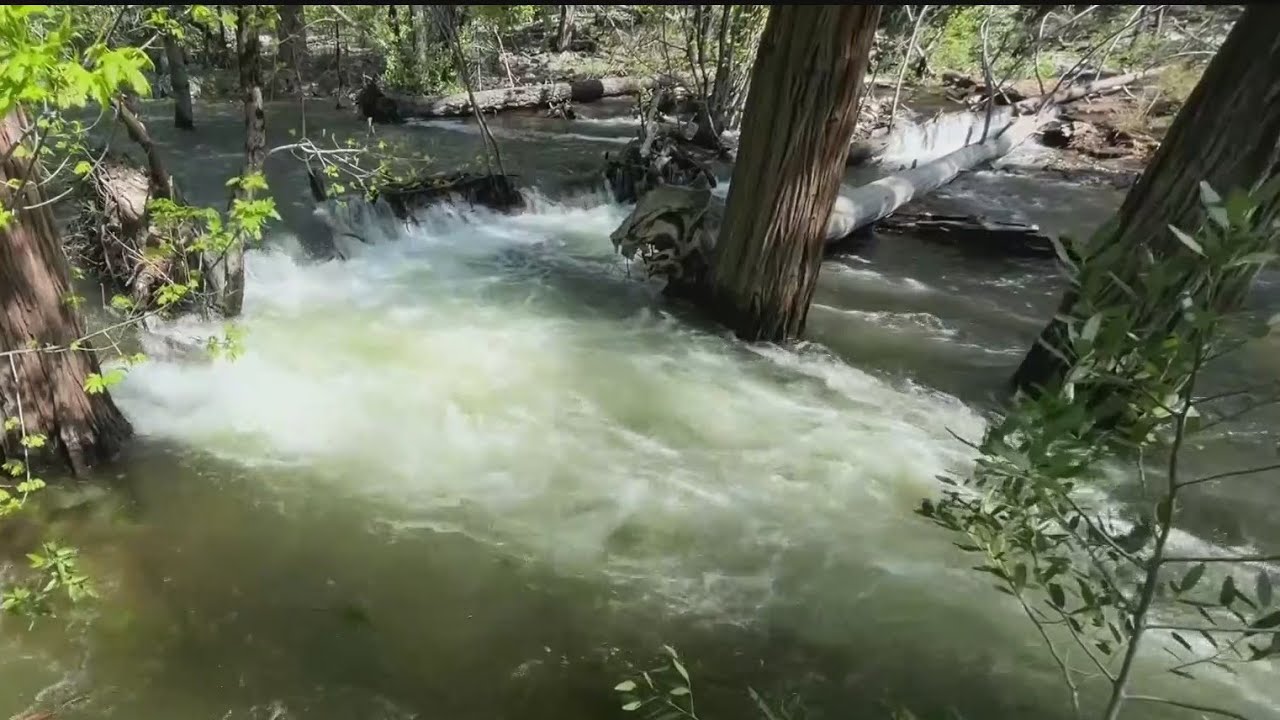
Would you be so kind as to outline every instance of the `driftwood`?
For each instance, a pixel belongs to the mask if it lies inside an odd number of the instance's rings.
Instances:
[[[158,189],[149,172],[126,156],[108,153],[96,164],[78,193],[79,210],[67,236],[67,250],[80,264],[89,269],[113,292],[127,297],[133,311],[138,312],[155,306],[158,292],[167,283],[186,284],[191,278],[189,262],[183,247],[201,233],[191,222],[185,221],[166,228],[157,227],[150,216],[147,203],[159,198],[182,200],[175,195],[171,184]],[[186,307],[200,295],[195,293],[177,307]]]
[[[718,184],[713,173],[696,155],[680,135],[659,130],[650,134],[643,140],[634,140],[615,156],[606,154],[605,178],[616,201],[626,203],[635,202],[643,195],[661,185],[693,186],[712,188]]]
[[[1055,257],[1052,238],[1035,227],[1016,223],[1008,223],[977,216],[942,215],[930,213],[896,213],[884,218],[875,225],[877,230],[895,234],[906,234],[925,241],[952,245],[966,252],[988,255],[1046,258]]]
[[[514,87],[474,92],[475,102],[482,112],[494,113],[514,109],[533,109],[561,106],[565,103],[588,103],[604,98],[638,94],[655,86],[655,79],[638,77],[608,77],[602,78]],[[434,97],[400,96],[385,93],[370,80],[356,99],[363,116],[377,123],[396,123],[415,118],[431,118],[464,116],[472,113],[471,101],[466,93]]]

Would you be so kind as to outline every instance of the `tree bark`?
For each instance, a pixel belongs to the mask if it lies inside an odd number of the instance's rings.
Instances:
[[[492,113],[515,109],[543,108],[563,102],[583,103],[592,102],[602,98],[637,94],[656,85],[652,78],[625,77],[601,78],[473,92],[475,103],[481,112]],[[472,114],[471,95],[465,92],[447,96],[433,97],[421,97],[386,95],[372,85],[367,85],[360,99],[361,113],[377,122],[399,122],[412,118],[458,117]]]
[[[1199,227],[1205,218],[1199,198],[1199,182],[1205,181],[1224,196],[1235,188],[1248,188],[1280,170],[1280,5],[1250,5],[1239,19],[1175,119],[1157,153],[1126,198],[1104,242],[1122,244],[1137,253],[1148,247],[1157,257],[1185,251],[1167,229],[1171,225],[1191,231]],[[1014,387],[1034,394],[1058,386],[1069,369],[1071,358],[1067,351],[1067,328],[1059,317],[1070,317],[1078,298],[1073,288],[1065,294],[1058,312],[1025,357],[1013,378]],[[1124,278],[1141,293],[1142,275]],[[1275,215],[1275,206],[1263,209],[1262,218]]]
[[[881,7],[877,5],[815,6],[772,6],[760,46],[744,115],[742,139],[727,202],[725,222],[720,230],[712,273],[711,311],[744,340],[784,341],[802,334],[820,266],[826,223],[837,194],[856,117],[856,108]]]
[[[50,206],[22,209],[43,203],[36,162],[18,158],[9,151],[20,142],[26,121],[20,109],[9,113],[0,125],[0,205],[16,214],[0,232],[0,352],[7,353],[35,347],[68,347],[85,332],[68,298],[71,292],[68,267]],[[77,475],[83,475],[93,464],[113,458],[133,430],[108,393],[87,394],[82,387],[87,376],[101,371],[91,345],[85,341],[83,349],[54,352],[20,352],[0,357],[0,413],[5,418],[18,418],[28,436],[39,434],[47,438],[45,453],[59,458]],[[0,459],[19,459],[24,456],[20,431],[0,432]],[[23,184],[13,190],[6,183],[12,180]]]
[[[575,5],[559,5],[559,19],[557,27],[557,33],[553,42],[552,50],[558,52],[562,52],[568,49],[572,40],[574,29]]]
[[[262,100],[259,33],[260,29],[257,6],[237,5],[237,37],[238,61],[245,130],[245,161],[241,173],[242,177],[262,170],[265,159],[265,115]],[[237,316],[242,311],[245,285],[244,266],[245,241],[241,237],[224,252],[218,254],[206,253],[202,263],[206,287],[211,296],[209,304],[227,317]],[[251,199],[238,185],[233,192],[231,201]]]
[[[164,39],[164,48],[171,80],[172,91],[174,99],[174,123],[176,128],[189,130],[194,129],[194,122],[190,83],[187,66],[183,50],[177,39],[171,33],[166,33]]]
[[[286,93],[301,92],[302,72],[308,56],[307,40],[305,20],[305,5],[277,5],[279,20],[277,26],[277,59],[284,76],[283,88]]]

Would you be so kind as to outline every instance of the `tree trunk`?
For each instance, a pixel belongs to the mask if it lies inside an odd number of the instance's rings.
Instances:
[[[362,113],[376,122],[399,122],[411,118],[431,118],[464,116],[472,114],[472,95],[476,105],[482,112],[491,113],[514,109],[544,108],[564,102],[585,103],[608,97],[638,94],[642,91],[654,87],[655,81],[650,78],[623,77],[602,78],[506,88],[436,97],[419,97],[386,95],[373,85],[366,86],[359,100]]]
[[[44,202],[34,161],[17,158],[10,150],[21,141],[26,120],[19,109],[6,115],[0,129],[0,206],[16,214],[0,232],[0,352],[8,353],[34,347],[68,347],[85,333],[72,304],[67,301],[71,291],[68,269],[50,206],[22,210]],[[83,342],[84,348],[55,352],[21,352],[0,357],[0,415],[19,420],[20,428],[0,434],[0,459],[22,459],[21,433],[46,436],[45,453],[61,458],[77,476],[85,473],[92,464],[112,458],[132,433],[132,428],[106,392],[90,395],[82,389],[86,377],[101,370],[89,342]],[[6,182],[25,182],[16,192]]]
[[[560,5],[557,32],[553,42],[552,50],[558,52],[562,52],[568,49],[571,42],[574,30],[575,5]]]
[[[342,45],[340,32],[341,24],[335,21],[334,26],[335,60],[337,78],[335,94],[335,109],[343,109],[342,101],[343,81]]]
[[[166,33],[164,39],[164,48],[169,70],[174,101],[174,123],[176,128],[189,130],[194,129],[193,111],[189,76],[183,50],[177,39],[171,33]]]
[[[1205,181],[1224,196],[1234,188],[1247,188],[1278,171],[1278,144],[1280,140],[1280,5],[1250,5],[1239,19],[1175,119],[1154,158],[1125,199],[1107,239],[1098,241],[1122,244],[1138,252],[1147,247],[1157,256],[1183,250],[1167,229],[1169,225],[1192,230],[1200,226],[1205,216],[1199,198],[1199,182]],[[1016,388],[1033,393],[1058,386],[1069,367],[1071,356],[1059,357],[1050,347],[1065,355],[1067,331],[1059,316],[1070,316],[1077,300],[1074,289],[1065,294],[1058,313],[1031,348],[1012,379]],[[1140,289],[1143,280],[1139,275],[1125,280]]]
[[[760,46],[747,101],[740,148],[727,201],[725,221],[720,231],[712,274],[712,312],[743,339],[782,341],[802,334],[821,262],[825,224],[837,194],[856,117],[856,108],[881,7],[877,5],[815,6],[772,6]]]
[[[218,26],[220,42],[219,49],[219,57],[220,63],[219,67],[227,67],[227,58],[228,38],[226,25],[222,19],[223,13],[221,4],[215,7],[218,18]]]
[[[279,21],[277,25],[277,59],[284,76],[284,82],[280,85],[286,93],[300,92],[302,85],[302,72],[308,56],[305,16],[305,5],[278,5],[277,9],[279,14]]]
[[[246,137],[245,144],[245,161],[240,177],[261,171],[265,160],[265,117],[262,97],[259,37],[260,27],[257,6],[238,5],[237,10],[237,37],[238,61]],[[221,254],[206,253],[203,263],[206,287],[212,296],[209,303],[226,317],[239,315],[243,305],[244,289],[244,239],[240,238]],[[232,195],[232,201],[251,199],[238,185]]]

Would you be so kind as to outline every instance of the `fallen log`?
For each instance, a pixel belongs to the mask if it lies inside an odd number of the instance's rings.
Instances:
[[[1021,100],[1013,105],[1018,114],[1026,114],[1038,112],[1041,108],[1068,103],[1090,96],[1118,92],[1125,86],[1144,79],[1158,75],[1166,69],[1164,66],[1138,72],[1128,73],[1073,86],[1050,93]]]
[[[1043,120],[1043,116],[1030,116],[1017,119],[1002,131],[983,142],[968,145],[932,162],[902,171],[841,194],[851,205],[851,210],[843,215],[833,213],[833,222],[839,220],[841,226],[828,229],[828,241],[844,236],[859,228],[882,219],[912,200],[933,191],[952,181],[959,174],[1004,156],[1034,133]],[[833,237],[832,232],[841,231]]]
[[[657,82],[651,77],[606,77],[601,78],[514,87],[474,92],[475,102],[481,112],[492,113],[516,109],[548,108],[554,105],[563,107],[565,103],[588,103],[604,98],[638,94],[655,86]],[[385,93],[371,80],[364,87],[356,100],[363,117],[379,123],[398,123],[415,118],[420,119],[464,116],[472,114],[471,100],[467,93],[433,97],[404,96]]]
[[[851,144],[847,164],[853,166],[881,163],[886,158],[900,159],[899,165],[911,162],[900,151],[914,143],[923,149],[922,156],[913,160],[926,161],[943,151],[952,150],[929,140],[947,135],[946,130],[966,126],[974,128],[980,133],[985,120],[985,112],[980,110],[965,110],[939,114],[927,122],[918,124],[906,123],[897,126],[891,133],[877,132],[866,138]],[[1126,85],[1157,75],[1166,68],[1162,67],[1143,71],[1119,75],[1020,100],[1010,105],[997,105],[988,133],[999,133],[1012,122],[1014,115],[1026,115],[1052,111],[1058,106],[1092,96],[1118,92]],[[961,80],[952,78],[951,83],[960,87]],[[971,141],[971,136],[961,141],[961,146]]]
[[[715,247],[725,203],[708,189],[662,185],[641,196],[634,210],[611,235],[611,240],[619,253],[628,259],[640,259],[647,275],[665,280],[669,291],[680,296],[695,297],[700,295],[715,260]],[[858,188],[841,191],[828,218],[825,241],[830,246],[885,218],[907,203],[943,186],[959,175],[1005,155],[1034,132],[1042,120],[1042,116],[1018,118],[1001,133],[985,141],[964,147],[930,163],[894,174]]]

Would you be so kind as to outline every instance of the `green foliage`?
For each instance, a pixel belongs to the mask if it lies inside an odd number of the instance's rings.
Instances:
[[[89,99],[106,108],[114,94],[124,89],[141,94],[150,90],[142,71],[151,67],[146,55],[140,49],[129,47],[112,49],[100,42],[94,42],[79,53],[76,48],[84,39],[77,37],[72,21],[72,6],[12,6],[0,7],[0,116],[6,115],[17,106],[46,104],[59,109],[83,107]]]
[[[1118,689],[1112,703],[1122,703],[1137,641],[1151,624],[1150,613],[1195,614],[1169,637],[1184,651],[1170,650],[1177,662],[1169,670],[1185,677],[1198,664],[1223,668],[1280,654],[1280,636],[1259,632],[1280,625],[1268,574],[1217,574],[1207,583],[1209,569],[1197,559],[1172,557],[1165,546],[1185,500],[1181,490],[1219,477],[1187,479],[1179,474],[1179,460],[1195,434],[1215,425],[1214,399],[1197,395],[1196,381],[1209,365],[1265,330],[1246,316],[1231,312],[1257,269],[1274,261],[1280,226],[1265,210],[1275,201],[1280,180],[1249,192],[1235,190],[1224,199],[1207,185],[1201,185],[1205,222],[1193,232],[1170,227],[1170,237],[1182,246],[1156,254],[1115,243],[1106,227],[1091,241],[1058,247],[1079,296],[1067,325],[1066,346],[1057,350],[1070,360],[1070,371],[1061,385],[1033,398],[1021,396],[1005,417],[992,424],[979,445],[976,468],[967,478],[947,478],[941,500],[924,502],[919,513],[964,538],[957,547],[980,558],[976,570],[994,578],[996,589],[1015,599],[1041,631],[1075,699],[1075,672],[1062,659],[1046,631],[1055,628],[1069,634]],[[1108,483],[1117,462],[1128,460],[1152,501],[1120,522],[1090,502],[1091,491]],[[1184,635],[1203,637],[1216,651],[1197,654]],[[1222,477],[1249,475],[1269,468],[1244,469]],[[1231,568],[1229,557],[1214,559],[1214,568]],[[1151,468],[1148,457],[1165,455],[1163,466]]]
[[[676,650],[669,646],[663,646],[666,654],[661,665],[653,668],[641,670],[634,679],[627,679],[614,687],[622,702],[621,709],[629,713],[636,713],[652,720],[677,718],[698,719],[695,709],[691,678],[681,661]]]

